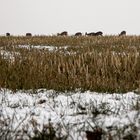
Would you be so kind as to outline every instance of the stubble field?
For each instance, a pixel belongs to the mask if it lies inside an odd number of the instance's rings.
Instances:
[[[139,90],[140,82],[140,36],[125,36],[121,37],[117,36],[90,37],[85,36],[79,37],[69,36],[65,37],[59,36],[50,36],[16,37],[0,37],[0,85],[2,88],[6,88],[14,90],[21,89],[37,89],[41,88],[52,89],[59,91],[72,91],[78,88],[84,91],[87,90],[102,92],[125,92],[135,90]]]

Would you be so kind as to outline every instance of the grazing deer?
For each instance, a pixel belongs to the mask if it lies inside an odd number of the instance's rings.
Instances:
[[[6,33],[6,36],[10,36],[10,33]]]
[[[103,34],[103,32],[99,31],[95,33],[95,36],[102,36]]]
[[[30,33],[26,33],[27,38],[28,37],[31,37],[33,35]]]
[[[85,35],[90,36],[95,36],[96,33],[93,32],[89,33],[86,32]]]
[[[99,31],[95,33],[94,32],[88,33],[86,31],[85,35],[90,36],[102,36],[103,34],[103,32]]]
[[[82,36],[82,33],[81,32],[77,32],[76,34],[75,32],[75,36]]]
[[[125,36],[126,35],[126,31],[122,31],[119,35],[120,36]]]
[[[59,33],[56,35],[61,36],[67,36],[68,34],[68,32],[66,31]]]

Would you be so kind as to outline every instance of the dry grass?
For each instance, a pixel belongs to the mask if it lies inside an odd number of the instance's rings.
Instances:
[[[71,36],[69,37],[47,36],[36,36],[32,37],[0,37],[0,49],[10,52],[14,52],[14,61],[5,60],[3,55],[0,55],[0,87],[14,89],[12,90],[21,89],[36,89],[41,88],[54,89],[60,91],[71,90],[75,90],[76,88],[80,88],[83,90],[92,90],[100,92],[124,92],[132,90],[139,88],[140,84],[140,36],[131,36],[121,37],[115,36],[93,37],[84,37],[86,36],[78,37]],[[50,52],[47,50],[40,50],[32,48],[28,49],[24,48],[19,48],[18,45],[30,45],[63,46],[68,46],[68,49],[61,49],[56,51]],[[21,55],[16,55],[17,51]]]

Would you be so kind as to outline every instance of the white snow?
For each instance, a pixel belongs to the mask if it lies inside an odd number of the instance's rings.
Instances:
[[[52,51],[60,49],[67,49],[69,47],[67,46],[58,47],[56,46],[47,46],[33,45],[18,45],[18,47],[23,48],[27,48],[27,49],[31,48],[40,49],[49,49],[47,50]]]
[[[1,131],[7,128],[5,124],[10,125],[10,131],[16,131],[20,137],[19,132],[24,132],[26,129],[23,139],[29,139],[29,135],[34,137],[34,126],[41,131],[44,125],[48,125],[50,121],[57,133],[61,133],[61,135],[67,135],[69,130],[69,135],[67,139],[70,140],[72,139],[77,140],[86,139],[85,130],[90,130],[97,124],[105,130],[109,127],[116,127],[120,128],[120,129],[126,125],[130,125],[132,123],[136,125],[140,132],[140,114],[139,109],[136,109],[136,105],[140,100],[140,95],[130,92],[123,94],[119,94],[115,93],[113,94],[103,93],[99,93],[87,91],[82,93],[78,91],[74,93],[69,92],[69,93],[58,93],[53,90],[39,89],[36,94],[32,94],[31,91],[18,91],[15,93],[7,89],[1,89],[0,94],[0,119]]]
[[[58,46],[60,47],[56,46],[49,46],[33,45],[19,45],[15,47],[21,48],[25,48],[31,50],[29,49],[34,49],[47,50],[51,52],[54,52],[59,50],[59,53],[62,53],[70,55],[75,55],[78,53],[75,51],[71,51],[67,49],[71,46]],[[0,54],[4,60],[5,59],[6,59],[12,62],[14,62],[16,56],[20,56],[20,53],[15,51],[12,51],[4,50],[2,46],[0,49]],[[130,53],[120,52],[111,51],[111,52],[115,57],[118,56],[123,56],[121,57],[128,56],[129,58]],[[139,52],[135,51],[136,52],[132,55],[135,55],[136,58],[139,57]],[[98,56],[102,56],[102,52],[98,53],[100,55]],[[92,51],[88,53],[90,54],[91,56],[93,52]]]
[[[7,59],[9,61],[14,62],[15,58],[15,56],[20,55],[20,53],[11,51],[8,51],[0,49],[0,55],[1,55],[3,59]]]

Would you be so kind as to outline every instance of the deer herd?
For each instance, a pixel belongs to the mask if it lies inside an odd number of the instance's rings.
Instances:
[[[99,31],[97,32],[93,32],[87,33],[86,31],[85,36],[103,36],[103,32]],[[68,32],[66,31],[64,31],[60,33],[57,33],[57,36],[68,36]],[[120,36],[126,36],[126,31],[122,31],[119,35]],[[75,36],[82,36],[84,35],[80,32],[78,32],[73,35]],[[31,37],[33,35],[30,33],[26,33],[27,38],[28,37]],[[10,36],[10,33],[6,33],[6,36]]]

